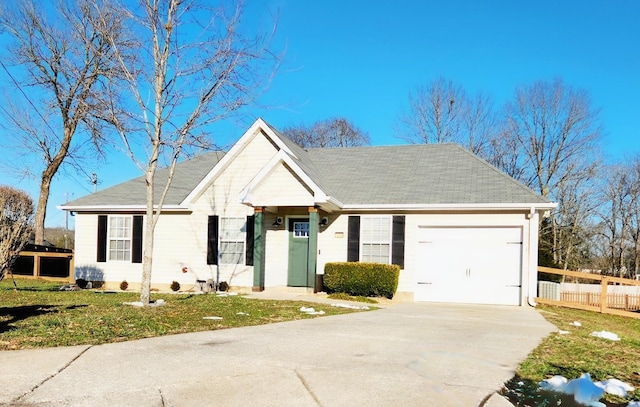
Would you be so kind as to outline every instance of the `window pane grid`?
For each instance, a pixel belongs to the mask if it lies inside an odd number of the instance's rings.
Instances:
[[[234,218],[221,218],[220,247],[220,264],[241,264],[244,262],[246,225],[246,219],[238,217]]]
[[[132,216],[111,216],[109,219],[109,260],[116,261],[130,261],[131,257]]]
[[[294,238],[308,238],[309,236],[309,222],[294,222]]]
[[[363,217],[361,221],[361,261],[369,262],[390,264],[391,232],[391,217]]]

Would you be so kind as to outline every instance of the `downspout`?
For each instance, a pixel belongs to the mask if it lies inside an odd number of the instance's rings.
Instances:
[[[538,305],[535,301],[535,295],[537,279],[537,268],[538,264],[537,260],[538,244],[539,214],[535,209],[535,207],[531,206],[530,213],[526,215],[529,220],[528,253],[528,273],[527,302],[531,307],[535,307]]]

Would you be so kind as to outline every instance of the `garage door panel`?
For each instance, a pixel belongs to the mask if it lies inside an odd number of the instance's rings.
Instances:
[[[516,305],[520,304],[522,249],[522,229],[514,228],[420,228],[418,235],[418,249],[419,257],[415,297],[416,301],[455,302],[493,304],[511,304]]]

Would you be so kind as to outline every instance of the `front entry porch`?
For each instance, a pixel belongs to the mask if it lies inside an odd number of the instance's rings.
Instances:
[[[301,211],[299,207],[293,208],[274,208],[254,207],[254,239],[253,256],[254,262],[252,291],[261,291],[265,290],[266,258],[266,243],[267,231],[276,232],[278,228],[287,233],[287,237],[282,243],[286,243],[286,269],[287,273],[286,280],[287,287],[294,287],[312,289],[316,292],[322,290],[321,279],[317,278],[318,242],[318,236],[320,227],[318,208],[314,207],[308,207]],[[286,221],[279,214],[286,213]],[[275,218],[272,225],[267,219]]]

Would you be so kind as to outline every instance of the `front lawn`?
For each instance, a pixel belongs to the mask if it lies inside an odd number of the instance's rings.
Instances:
[[[312,307],[329,315],[348,313],[355,310],[298,301],[273,301],[252,299],[239,296],[228,296],[184,294],[153,294],[151,299],[167,301],[163,306],[140,308],[122,304],[139,300],[139,293],[121,292],[110,293],[97,290],[71,291],[58,291],[61,284],[29,280],[16,280],[19,290],[15,291],[10,278],[0,282],[0,350],[9,350],[42,347],[109,343],[172,334],[263,324],[316,317],[300,311],[301,307]],[[220,317],[223,319],[205,319],[205,317]]]
[[[559,330],[569,332],[563,334],[556,332],[547,337],[521,364],[518,371],[519,377],[536,383],[554,375],[561,375],[570,380],[578,377],[583,373],[590,373],[593,380],[598,381],[614,378],[627,382],[637,389],[640,387],[640,319],[629,318],[553,306],[539,305],[538,310],[547,320],[557,326]],[[596,337],[590,334],[602,331],[607,331],[618,335],[621,341],[614,341]],[[627,400],[640,400],[640,389],[630,394]],[[622,400],[607,394],[604,398],[611,402],[621,402]]]

